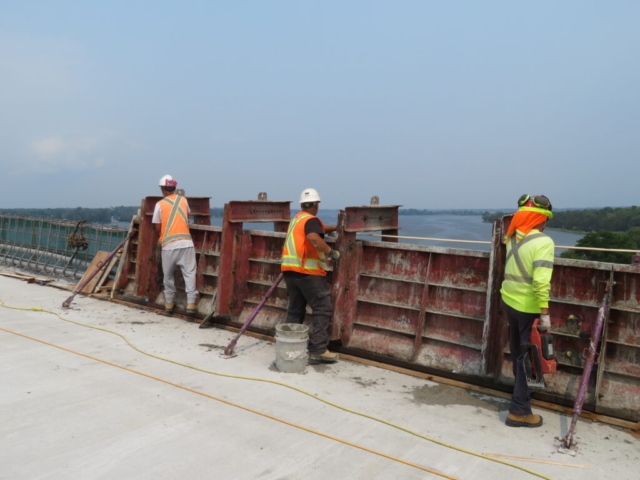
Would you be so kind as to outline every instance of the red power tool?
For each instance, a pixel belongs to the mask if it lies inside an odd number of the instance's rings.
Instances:
[[[528,386],[533,389],[542,389],[546,388],[546,383],[544,378],[544,374],[555,373],[557,369],[557,363],[554,356],[552,335],[548,333],[540,333],[538,329],[539,319],[535,319],[532,328],[530,342],[522,345],[522,350],[525,355],[524,362],[525,374]]]

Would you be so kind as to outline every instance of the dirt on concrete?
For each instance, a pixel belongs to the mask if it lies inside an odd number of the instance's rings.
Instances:
[[[411,392],[413,396],[413,401],[418,404],[428,405],[453,406],[463,405],[475,407],[497,412],[498,411],[507,409],[509,404],[508,400],[484,394],[480,394],[452,386],[439,384],[437,385],[425,385],[418,387],[414,387]]]

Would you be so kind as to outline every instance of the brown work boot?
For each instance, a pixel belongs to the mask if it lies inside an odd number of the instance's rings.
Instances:
[[[539,427],[543,424],[543,420],[541,416],[533,414],[523,415],[517,415],[509,413],[506,420],[506,425],[512,427],[527,427],[532,428]]]
[[[197,313],[197,308],[195,303],[188,303],[186,309],[186,313],[189,314],[193,314]]]
[[[173,303],[165,303],[165,309],[166,313],[170,314],[170,315],[174,313],[175,305],[175,303],[171,302]]]
[[[309,358],[308,363],[313,365],[314,364],[323,364],[328,363],[326,364],[336,363],[338,360],[338,354],[328,351],[330,350],[325,350],[322,354],[309,354]]]

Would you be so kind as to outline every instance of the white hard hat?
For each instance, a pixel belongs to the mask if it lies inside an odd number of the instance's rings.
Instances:
[[[316,190],[312,188],[308,188],[308,189],[303,190],[300,196],[299,204],[300,203],[310,203],[321,202],[321,200],[320,196]]]
[[[175,181],[171,175],[165,175],[160,179],[159,184],[160,187],[176,187],[177,185],[177,181]]]

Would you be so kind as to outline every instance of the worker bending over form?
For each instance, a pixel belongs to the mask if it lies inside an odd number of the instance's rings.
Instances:
[[[302,323],[305,316],[307,303],[312,308],[312,323],[308,347],[310,364],[337,363],[338,355],[327,350],[329,339],[328,330],[332,314],[332,305],[330,291],[322,264],[326,261],[338,259],[340,255],[324,241],[325,234],[335,231],[336,226],[325,226],[317,216],[321,199],[316,189],[309,188],[302,192],[300,198],[301,211],[290,222],[282,255],[282,263],[281,267],[287,288],[289,300],[286,323]]]

